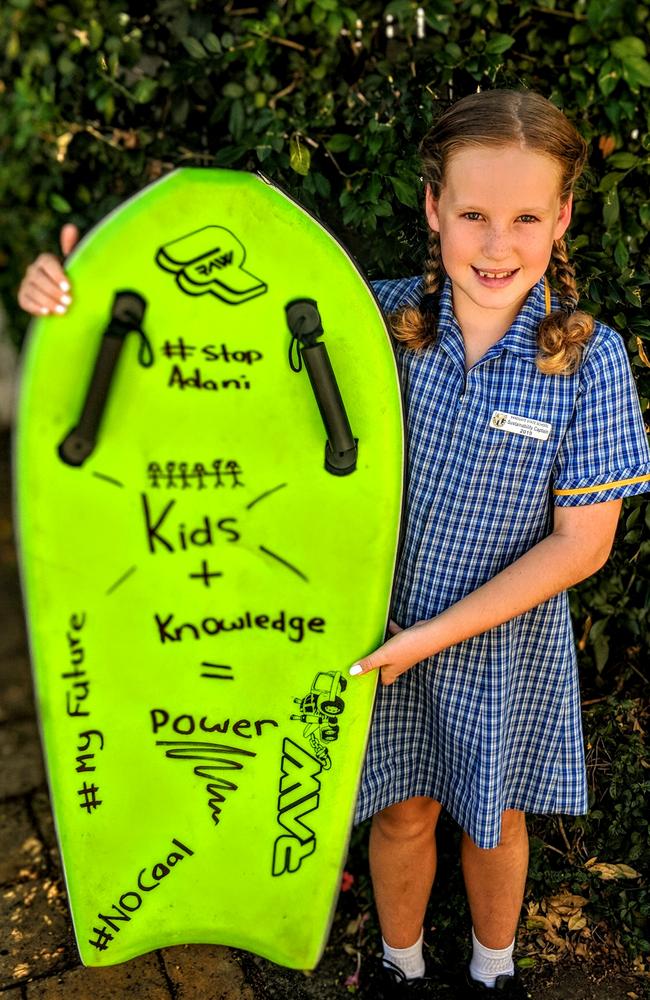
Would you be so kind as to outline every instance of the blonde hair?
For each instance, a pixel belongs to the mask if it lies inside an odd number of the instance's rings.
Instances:
[[[563,206],[570,196],[587,160],[587,144],[560,110],[539,94],[529,91],[493,90],[469,95],[451,106],[439,119],[422,140],[420,150],[424,184],[430,186],[433,197],[438,200],[444,182],[445,168],[451,156],[461,148],[513,144],[551,157],[558,165],[560,176],[560,201]],[[574,269],[569,259],[565,238],[555,240],[546,276],[559,295],[560,307],[545,317],[539,325],[537,340],[538,349],[537,366],[544,374],[570,374],[578,368],[584,346],[594,330],[594,321],[590,314],[577,310],[578,298]],[[394,339],[416,351],[433,344],[437,335],[436,305],[445,277],[438,233],[430,230],[424,272],[424,295],[420,308],[406,307],[389,316]]]

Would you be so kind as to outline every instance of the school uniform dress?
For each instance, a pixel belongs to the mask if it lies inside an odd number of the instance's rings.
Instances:
[[[650,450],[623,341],[615,331],[598,322],[575,375],[545,375],[535,366],[537,329],[547,310],[543,277],[502,339],[466,373],[462,335],[452,309],[450,280],[441,293],[436,344],[418,353],[396,345],[409,439],[406,521],[393,592],[391,616],[403,628],[435,616],[496,575],[551,532],[553,506],[586,505],[650,491]],[[356,815],[357,822],[392,804],[416,796],[429,796],[441,802],[481,849],[499,845],[502,810],[582,815],[588,809],[576,655],[567,594],[562,593],[510,621],[443,651],[414,666],[389,687],[379,685]],[[373,287],[386,314],[406,304],[418,306],[424,288],[421,277],[376,282]]]

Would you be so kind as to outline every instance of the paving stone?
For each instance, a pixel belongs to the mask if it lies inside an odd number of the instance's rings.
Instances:
[[[0,653],[0,723],[15,720],[21,720],[34,717],[36,712],[32,685],[30,664],[26,652],[18,652],[4,656]],[[0,631],[3,625],[0,621]]]
[[[0,891],[0,926],[3,930],[0,946],[0,989],[16,984],[33,976],[56,971],[68,963],[72,952],[72,946],[67,909],[62,899],[59,886],[49,878],[38,882],[15,885]]]
[[[128,1000],[170,1000],[171,994],[155,955],[145,955],[119,965],[103,968],[78,968],[27,986],[27,1000]],[[204,997],[199,993],[194,993],[194,998]]]
[[[25,805],[19,802],[0,803],[0,884],[43,878],[45,874],[45,846],[36,834]]]
[[[15,570],[9,575],[5,567],[0,575],[0,584],[2,596],[0,603],[0,657],[4,657],[27,650],[26,630],[23,615],[22,606],[16,598],[12,598],[11,592],[17,585],[16,581]]]
[[[47,786],[34,792],[31,797],[31,805],[36,821],[38,833],[45,845],[48,853],[52,873],[61,876],[62,866],[55,829],[51,806],[48,793]]]
[[[10,722],[0,727],[0,799],[21,795],[41,787],[45,781],[39,734],[35,721],[26,720],[18,722]]]
[[[186,945],[162,949],[162,954],[167,972],[174,987],[177,1000],[195,1000],[202,997],[208,1000],[255,1000],[255,995],[250,987],[245,983],[243,971],[229,949],[224,947],[199,945]]]

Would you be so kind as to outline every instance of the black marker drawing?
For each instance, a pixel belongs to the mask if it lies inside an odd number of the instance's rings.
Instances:
[[[248,504],[247,503],[246,509],[249,510],[255,505],[262,500],[265,499],[279,490],[285,488],[289,484],[283,483],[267,491],[256,498]]]
[[[196,231],[186,234],[163,245],[157,252],[156,263],[163,269],[175,275],[178,288],[187,295],[198,296],[210,293],[229,305],[241,304],[266,293],[268,285],[242,267],[246,259],[246,249],[234,233],[224,227],[213,225],[208,225]]]
[[[243,389],[247,391],[251,389],[251,382],[243,375],[238,378],[226,378],[222,380],[217,380],[205,377],[200,368],[195,367],[190,374],[184,373],[180,366],[176,364],[172,368],[167,387],[174,387],[181,390],[190,389],[213,391],[232,389],[239,390]]]
[[[302,698],[294,698],[294,702],[299,705],[299,713],[291,715],[291,719],[306,724],[302,735],[307,738],[314,753],[321,763],[324,770],[331,769],[331,758],[326,744],[334,742],[339,736],[339,717],[344,710],[345,704],[341,696],[348,683],[337,670],[317,674],[307,695]]]
[[[214,344],[203,345],[200,349],[195,345],[188,345],[180,335],[174,343],[167,339],[162,346],[162,356],[171,359],[176,358],[184,361],[193,357],[196,351],[200,350],[202,356],[205,361],[214,362],[235,363],[239,365],[245,364],[250,366],[263,359],[264,355],[260,351],[253,349],[230,349],[223,341],[217,349]]]
[[[116,581],[112,584],[106,592],[107,596],[111,594],[120,586],[135,572],[137,568],[136,566],[132,566]]]
[[[321,762],[302,747],[286,736],[283,741],[277,812],[277,821],[283,832],[274,842],[272,866],[273,877],[298,870],[305,858],[313,854],[316,848],[316,833],[305,821],[305,817],[319,808],[321,784],[319,778],[322,767]]]
[[[109,483],[117,486],[123,489],[125,484],[116,479],[100,473],[95,471],[91,474],[96,478]]]
[[[300,577],[306,582],[309,582],[307,576],[296,567],[281,557],[264,546],[260,545],[259,549],[267,555],[271,557],[286,567]]]
[[[167,358],[179,358],[182,360],[186,360],[192,357],[197,349],[196,345],[188,345],[181,336],[173,343],[167,339],[162,346],[162,354]]]
[[[95,939],[89,939],[89,943],[99,951],[106,951],[115,935],[123,929],[120,925],[131,921],[131,914],[139,910],[146,898],[146,894],[159,888],[162,880],[166,878],[177,864],[194,855],[194,851],[175,837],[171,842],[177,850],[170,851],[164,862],[160,861],[155,864],[141,868],[134,882],[138,889],[132,888],[121,894],[117,902],[112,904],[109,911],[97,913],[97,919],[102,922],[100,926],[94,926],[90,931],[95,934]],[[108,928],[115,933],[109,933]]]
[[[82,796],[83,800],[79,805],[90,814],[92,810],[97,808],[102,804],[102,800],[97,799],[97,793],[99,792],[99,788],[94,784],[89,785],[84,781],[82,788],[76,793],[80,796]]]
[[[232,672],[233,668],[229,665],[212,663],[207,661],[202,661],[201,666],[206,667],[215,672],[204,672],[199,676],[210,679],[225,680],[233,680],[234,678]]]
[[[284,831],[275,841],[273,850],[272,871],[273,877],[297,871],[305,859],[316,851],[316,833],[305,821],[305,816],[316,811],[320,804],[321,783],[319,777],[322,771],[330,770],[332,763],[326,743],[333,743],[339,737],[339,718],[346,707],[341,694],[346,690],[347,682],[339,671],[324,671],[316,675],[307,694],[301,698],[293,698],[300,709],[299,714],[292,714],[289,718],[306,724],[302,736],[309,741],[311,752],[286,736],[283,741],[277,820]]]
[[[141,497],[147,543],[150,553],[176,553],[178,549],[187,550],[193,546],[202,548],[237,543],[242,537],[237,516],[214,519],[207,514],[190,524],[174,519],[182,516],[182,494],[166,501],[160,494],[141,493]],[[162,478],[168,487],[185,487],[190,477],[196,474],[188,472],[186,463],[169,462],[165,473],[160,466],[151,462],[147,468],[154,487],[159,489]],[[258,550],[306,582],[310,579],[302,570],[266,546],[258,545]],[[207,560],[203,560],[201,572],[188,574],[191,579],[201,579],[208,588],[212,579],[223,575],[220,571],[209,569]],[[236,478],[241,469],[236,462],[227,462],[225,470],[215,470],[220,477],[231,475],[233,479],[232,485],[244,485]],[[284,488],[289,484],[280,484],[255,498],[241,512],[246,513],[256,504]],[[206,508],[209,500],[209,493],[206,497]]]
[[[208,565],[206,560],[202,560],[202,565],[201,572],[188,574],[190,579],[202,579],[205,587],[210,587],[211,585],[210,581],[214,578],[219,578],[223,576],[223,573],[218,571],[210,573]]]
[[[206,781],[206,790],[209,797],[207,803],[213,823],[218,826],[222,805],[225,801],[225,792],[232,792],[238,790],[238,785],[229,779],[217,776],[219,772],[242,770],[244,765],[237,757],[254,758],[257,752],[225,744],[188,741],[156,741],[157,746],[166,747],[165,755],[168,759],[195,762],[195,761],[206,762],[192,768],[194,775]]]
[[[217,459],[206,465],[200,462],[195,462],[191,465],[187,462],[168,461],[163,465],[152,461],[147,467],[147,474],[150,484],[154,488],[161,488],[162,484],[167,488],[177,488],[186,489],[196,486],[199,490],[208,488],[208,484],[213,480],[212,488],[225,487],[228,482],[231,488],[246,485],[240,480],[243,470],[237,461],[231,460],[226,462],[222,459]]]

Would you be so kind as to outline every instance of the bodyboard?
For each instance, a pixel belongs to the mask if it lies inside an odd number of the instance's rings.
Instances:
[[[182,168],[157,181],[118,208],[84,238],[66,264],[75,299],[66,316],[37,319],[31,328],[24,355],[14,456],[19,555],[38,710],[54,816],[77,944],[84,965],[111,965],[160,947],[183,943],[217,943],[243,948],[290,967],[313,969],[323,952],[336,903],[371,716],[375,678],[347,679],[348,666],[384,641],[398,541],[403,487],[403,416],[395,358],[379,306],[353,260],[323,225],[264,177],[234,171]]]

